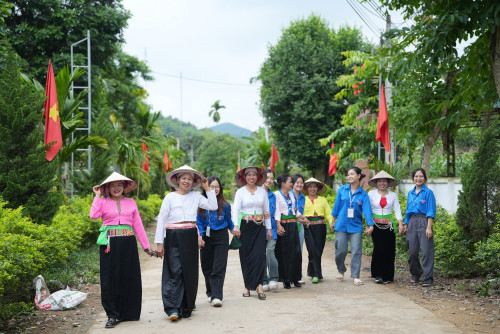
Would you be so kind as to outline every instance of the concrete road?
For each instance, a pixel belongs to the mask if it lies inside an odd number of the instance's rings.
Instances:
[[[335,281],[336,268],[334,260],[333,242],[328,242],[323,257],[323,270],[325,278],[322,282],[313,285],[308,278],[302,288],[283,289],[281,283],[277,292],[267,292],[267,300],[261,302],[254,291],[250,298],[242,298],[243,282],[239,260],[238,251],[230,250],[224,290],[223,307],[213,308],[207,301],[201,267],[197,303],[197,308],[190,319],[182,319],[176,322],[170,322],[163,310],[160,285],[162,261],[141,253],[142,278],[143,282],[143,300],[141,321],[120,323],[113,330],[105,329],[106,316],[103,310],[89,333],[139,333],[143,334],[166,333],[355,333],[462,333],[450,323],[439,319],[431,312],[390,290],[392,285],[376,285],[369,277],[369,270],[362,270],[361,279],[365,282],[365,286],[354,286],[348,270],[344,283]],[[307,260],[307,252],[304,246],[303,270],[305,275]]]

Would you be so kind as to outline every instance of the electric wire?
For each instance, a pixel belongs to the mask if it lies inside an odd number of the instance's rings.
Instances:
[[[378,34],[382,32],[382,31],[377,28],[378,25],[371,20],[370,17],[363,11],[365,10],[360,4],[353,0],[348,0],[353,6],[358,16],[362,17],[365,19],[364,22],[370,24],[371,28],[375,30],[380,31],[379,33],[375,33]]]
[[[380,34],[380,30],[379,32],[376,32],[377,28],[374,29],[360,13],[349,0],[346,0],[346,1],[354,11],[361,19],[365,24],[375,35],[379,35]]]
[[[258,87],[258,85],[254,84],[231,83],[227,82],[223,82],[206,80],[193,78],[182,76],[182,80],[192,81],[211,84],[220,85],[232,86],[253,87]],[[168,77],[177,78],[175,79],[180,79],[181,77],[180,75],[176,75],[157,72],[152,71],[152,73]]]

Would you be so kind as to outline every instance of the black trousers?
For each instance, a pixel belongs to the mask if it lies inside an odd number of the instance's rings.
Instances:
[[[245,288],[249,290],[257,290],[258,285],[262,284],[265,272],[266,260],[266,231],[264,223],[258,224],[253,221],[242,221],[240,227],[241,233],[241,237],[240,237],[242,245],[239,250],[240,261],[244,282]]]
[[[137,247],[136,236],[110,237],[110,253],[105,253],[106,246],[100,246],[100,270],[101,292],[101,301],[108,317],[123,320],[140,320],[142,301],[142,286],[139,257]]]
[[[318,277],[319,279],[323,279],[322,272],[321,260],[326,240],[326,224],[312,224],[307,228],[305,228],[305,239],[306,245],[308,252],[308,263],[307,272],[308,276],[313,277]]]
[[[373,245],[373,250],[371,268],[371,275],[375,278],[381,278],[385,281],[394,281],[394,267],[396,244],[396,239],[394,231],[389,228],[385,229],[380,229],[375,225],[372,235]]]
[[[170,316],[174,311],[183,317],[189,317],[194,309],[198,286],[199,267],[198,262],[199,255],[198,248],[198,236],[196,227],[187,229],[167,229],[164,241],[165,256],[164,256],[162,276],[162,297],[165,313]]]
[[[279,281],[286,283],[301,281],[302,256],[300,247],[297,223],[283,223],[282,225],[285,230],[285,234],[282,236],[278,236],[275,251],[276,257],[278,261]]]
[[[207,296],[212,299],[216,298],[222,300],[223,298],[223,288],[226,271],[228,255],[228,247],[229,241],[228,228],[217,230],[210,230],[210,237],[203,236],[203,238],[205,245],[200,251],[201,268],[205,279],[206,291]]]

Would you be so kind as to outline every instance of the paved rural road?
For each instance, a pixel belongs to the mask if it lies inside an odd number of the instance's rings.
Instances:
[[[106,316],[104,310],[90,329],[89,333],[140,333],[144,334],[163,333],[335,333],[462,333],[451,324],[436,317],[433,313],[405,298],[391,291],[391,285],[376,285],[369,277],[369,270],[362,270],[361,277],[365,282],[365,286],[354,286],[347,271],[345,281],[340,283],[335,280],[336,269],[334,261],[333,242],[328,242],[323,257],[323,270],[325,278],[322,282],[313,285],[308,279],[301,289],[283,290],[281,283],[278,292],[267,292],[267,300],[263,301],[259,300],[253,291],[250,299],[241,296],[243,282],[238,255],[238,251],[230,251],[224,290],[224,299],[222,308],[214,308],[207,302],[203,277],[200,268],[200,276],[197,303],[197,308],[193,313],[191,319],[183,319],[173,323],[169,321],[163,310],[160,292],[160,285],[162,261],[154,258],[150,258],[141,252],[141,258],[143,289],[143,301],[141,321],[120,323],[113,330],[105,329]],[[304,246],[303,268],[305,273],[307,252]]]

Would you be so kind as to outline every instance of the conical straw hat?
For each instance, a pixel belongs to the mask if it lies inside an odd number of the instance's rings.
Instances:
[[[116,172],[113,172],[106,180],[102,182],[99,186],[102,187],[111,182],[118,181],[123,181],[125,182],[124,187],[124,193],[128,193],[132,191],[137,187],[137,183],[129,178],[122,175]]]
[[[304,187],[302,191],[301,191],[304,195],[308,195],[307,186],[311,183],[316,183],[318,186],[318,195],[321,194],[322,194],[327,190],[327,186],[325,184],[318,180],[314,178],[310,178],[304,182]]]
[[[369,180],[368,184],[372,187],[376,187],[376,183],[378,179],[387,179],[388,181],[388,186],[391,187],[397,185],[398,181],[394,179],[391,175],[386,172],[382,170],[378,173],[371,179]]]
[[[259,186],[263,185],[266,181],[267,178],[265,176],[264,171],[262,168],[254,166],[249,166],[241,169],[236,173],[235,178],[235,182],[238,187],[242,187],[247,184],[246,183],[245,176],[246,172],[244,172],[248,169],[252,168],[256,170],[257,172],[257,180],[256,185]]]
[[[205,178],[204,177],[203,174],[194,169],[189,166],[185,165],[184,165],[167,174],[166,179],[167,183],[171,186],[175,188],[179,188],[178,179],[181,175],[186,174],[191,174],[193,177],[193,188],[197,187],[201,185],[201,180]]]

